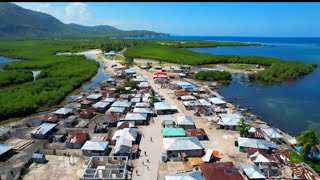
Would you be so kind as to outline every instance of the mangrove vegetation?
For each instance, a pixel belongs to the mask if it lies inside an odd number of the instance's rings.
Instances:
[[[232,80],[232,76],[231,73],[223,71],[200,71],[195,74],[195,79],[201,80],[212,81],[217,81],[222,84],[228,84]]]

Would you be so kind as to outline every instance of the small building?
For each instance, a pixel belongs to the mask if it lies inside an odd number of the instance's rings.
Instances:
[[[136,103],[135,106],[135,108],[150,108],[150,103],[146,102],[139,102],[141,103]]]
[[[272,155],[267,154],[266,152],[260,149],[259,149],[250,148],[246,150],[247,157],[254,163],[258,165],[260,164],[258,163],[265,163],[263,164],[272,163],[276,163],[277,161],[276,157]]]
[[[48,123],[55,123],[59,122],[59,120],[55,115],[51,114],[46,114],[43,119],[42,121],[45,123],[47,122]]]
[[[145,114],[139,113],[127,113],[124,119],[126,121],[134,121],[136,125],[146,124],[148,117],[148,115],[144,113]]]
[[[125,108],[123,107],[110,107],[107,111],[106,113],[111,114],[109,113],[116,114],[121,114],[125,112]]]
[[[183,101],[190,101],[198,99],[197,98],[191,95],[187,95],[185,96],[181,96],[177,98]]]
[[[32,156],[32,161],[35,163],[46,163],[47,161],[45,155],[46,154],[37,153],[33,153]]]
[[[199,107],[200,104],[196,101],[183,101],[183,105],[185,106],[186,110],[194,110],[198,107]]]
[[[126,156],[95,156],[91,157],[89,162],[85,170],[83,176],[79,179],[82,180],[95,180],[99,179],[108,180],[125,180],[127,179],[128,157]]]
[[[227,102],[219,98],[213,97],[212,98],[208,98],[208,99],[212,104],[217,106],[226,107],[227,103]]]
[[[156,112],[158,115],[171,114],[175,113],[177,110],[178,109],[167,102],[156,102],[155,104],[154,102],[154,107]]]
[[[86,97],[86,99],[94,103],[95,103],[101,100],[102,98],[102,94],[98,93],[94,94],[92,94]]]
[[[262,139],[264,139],[264,133],[260,130],[262,129],[258,128],[251,127],[249,130],[249,138]]]
[[[163,128],[171,128],[175,127],[176,124],[171,115],[164,115],[162,116],[161,117],[163,122],[162,123]]]
[[[243,176],[242,176],[232,162],[214,162],[212,163],[203,163],[199,165],[200,172],[202,173],[204,180],[215,180],[219,179],[224,180],[244,180]]]
[[[80,115],[80,117],[86,119],[90,119],[94,117],[95,116],[94,111],[93,109],[83,109],[85,110],[81,110]]]
[[[5,144],[0,144],[0,161],[5,161],[10,158],[10,157],[14,155],[13,146]]]
[[[67,139],[65,143],[66,143],[66,147],[70,149],[80,149],[84,143],[88,140],[89,136],[88,133],[85,133],[77,132],[75,133],[74,133]]]
[[[253,164],[249,165],[242,164],[244,165],[241,165],[241,168],[246,176],[251,180],[252,179],[266,179],[266,178],[257,165]]]
[[[110,104],[110,102],[100,101],[98,102],[97,103],[93,105],[93,108],[98,112],[104,113],[107,109]]]
[[[116,56],[116,53],[113,51],[109,51],[111,52],[106,52],[105,51],[104,56],[111,58]]]
[[[146,78],[142,75],[139,75],[135,77],[134,80],[134,81],[141,82],[148,82],[148,79]]]
[[[141,89],[144,89],[152,87],[150,86],[152,85],[148,82],[140,82],[137,86]]]
[[[220,119],[218,123],[218,125],[219,125],[224,128],[227,129],[232,129],[232,130],[236,128],[236,126],[238,126],[241,119],[244,118],[242,115],[238,114],[229,114],[221,113],[220,115],[219,113]]]
[[[151,109],[149,108],[141,108],[135,107],[133,110],[134,113],[148,114],[152,114],[153,113]]]
[[[165,150],[167,154],[168,158],[175,157],[182,157],[181,154],[184,153],[186,157],[202,157],[203,153],[203,148],[198,138],[194,137],[177,137],[173,138],[164,138],[163,141]]]
[[[45,139],[47,138],[53,133],[54,129],[57,125],[58,124],[50,123],[44,123],[42,124],[38,127],[34,129],[29,133],[31,133],[31,137],[33,138],[40,139]]]
[[[141,98],[137,97],[135,97],[131,99],[130,102],[134,103],[138,103],[141,102]]]
[[[126,108],[124,109],[129,110],[132,104],[132,102],[126,101],[118,101],[114,102],[111,106],[112,107],[117,107]]]
[[[163,137],[185,137],[186,135],[186,133],[184,129],[182,128],[162,128],[162,131],[161,129]]]
[[[310,167],[307,164],[303,163],[296,163],[288,161],[286,164],[291,170],[293,175],[294,175],[293,179],[310,180],[319,180],[320,178],[320,176]]]
[[[112,103],[117,99],[113,97],[108,97],[102,101],[107,102],[108,102]]]
[[[135,142],[139,133],[139,130],[136,128],[126,128],[118,130],[113,134],[112,141],[116,141],[121,137],[128,139],[134,142]]]
[[[85,100],[80,103],[80,108],[83,109],[91,108],[92,104],[91,101]]]
[[[261,129],[265,135],[267,140],[276,142],[283,141],[284,138],[282,134],[278,133],[280,132],[274,128],[261,128]]]
[[[196,89],[197,87],[197,86],[188,82],[184,81],[180,81],[176,83],[178,87],[180,87],[182,89]]]
[[[193,121],[192,116],[179,116],[181,117],[177,117],[177,123],[176,123],[178,127],[181,127],[185,129],[185,130],[188,129],[194,129],[195,127],[195,125]]]
[[[129,156],[131,153],[132,147],[132,143],[133,141],[124,137],[121,136],[116,142],[114,149],[114,155],[127,156]]]
[[[117,127],[118,129],[131,128],[135,127],[135,122],[133,121],[121,121],[117,123]]]
[[[201,106],[206,107],[210,107],[211,105],[207,100],[203,99],[198,99],[197,101],[200,105]]]
[[[250,138],[238,137],[237,141],[238,145],[240,151],[245,151],[245,149],[250,148],[254,148],[266,150],[275,149],[277,149],[277,146],[274,144],[268,141],[261,139],[254,139]]]
[[[125,76],[132,76],[136,74],[136,71],[133,69],[125,69],[124,72]]]
[[[74,109],[68,108],[61,108],[57,110],[52,113],[57,116],[59,118],[66,118],[70,115],[72,114],[73,110]]]
[[[193,136],[198,138],[199,140],[203,140],[205,139],[207,135],[204,129],[202,128],[198,128],[196,129],[187,129],[186,132],[187,137],[193,137]]]
[[[182,172],[179,173],[167,175],[165,176],[165,180],[203,180],[203,178],[200,172],[195,170],[190,171]]]
[[[64,126],[68,128],[71,128],[77,125],[78,121],[78,116],[72,115],[73,116],[69,116],[64,122]]]
[[[93,141],[87,140],[84,145],[83,145],[81,149],[83,154],[83,155],[90,156],[103,156],[107,155],[108,150],[108,146],[109,142],[107,141]]]

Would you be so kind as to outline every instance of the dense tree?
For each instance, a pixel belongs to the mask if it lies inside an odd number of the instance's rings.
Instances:
[[[236,128],[237,131],[239,131],[241,137],[248,137],[249,135],[249,129],[251,128],[249,124],[246,123],[244,119],[241,119],[239,122],[238,126]]]
[[[302,147],[301,150],[302,154],[306,157],[308,156],[311,151],[314,158],[319,152],[320,143],[319,138],[316,134],[314,130],[310,129],[303,132],[297,137],[297,140],[298,144],[297,145]]]
[[[149,97],[148,98],[151,105],[152,106],[153,106],[156,99],[156,93],[152,88],[149,93]]]

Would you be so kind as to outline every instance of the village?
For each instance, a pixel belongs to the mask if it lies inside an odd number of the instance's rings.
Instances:
[[[122,66],[118,60],[111,60],[117,55],[123,55],[109,52],[99,56],[105,73],[112,76],[100,83],[98,87],[76,94],[71,102],[48,113],[23,119],[10,129],[1,129],[0,159],[0,179],[17,179],[21,177],[26,180],[59,179],[71,179],[92,180],[96,179],[115,180],[123,180],[127,179],[138,180],[175,180],[182,179],[207,180],[219,179],[223,180],[252,179],[305,179],[316,180],[320,178],[314,170],[304,163],[294,163],[289,160],[290,152],[286,149],[294,149],[295,139],[262,121],[256,116],[237,108],[217,92],[215,82],[198,82],[189,74],[193,67],[186,65],[167,66],[140,60],[142,65]],[[249,127],[248,134],[239,134],[239,127]]]

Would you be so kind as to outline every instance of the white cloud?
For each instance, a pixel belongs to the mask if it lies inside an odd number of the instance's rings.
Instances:
[[[69,3],[65,8],[65,13],[64,11],[65,16],[64,21],[67,23],[73,23],[85,25],[91,25],[90,21],[90,13],[87,8],[87,5],[84,3],[78,2],[74,2],[76,3]]]

